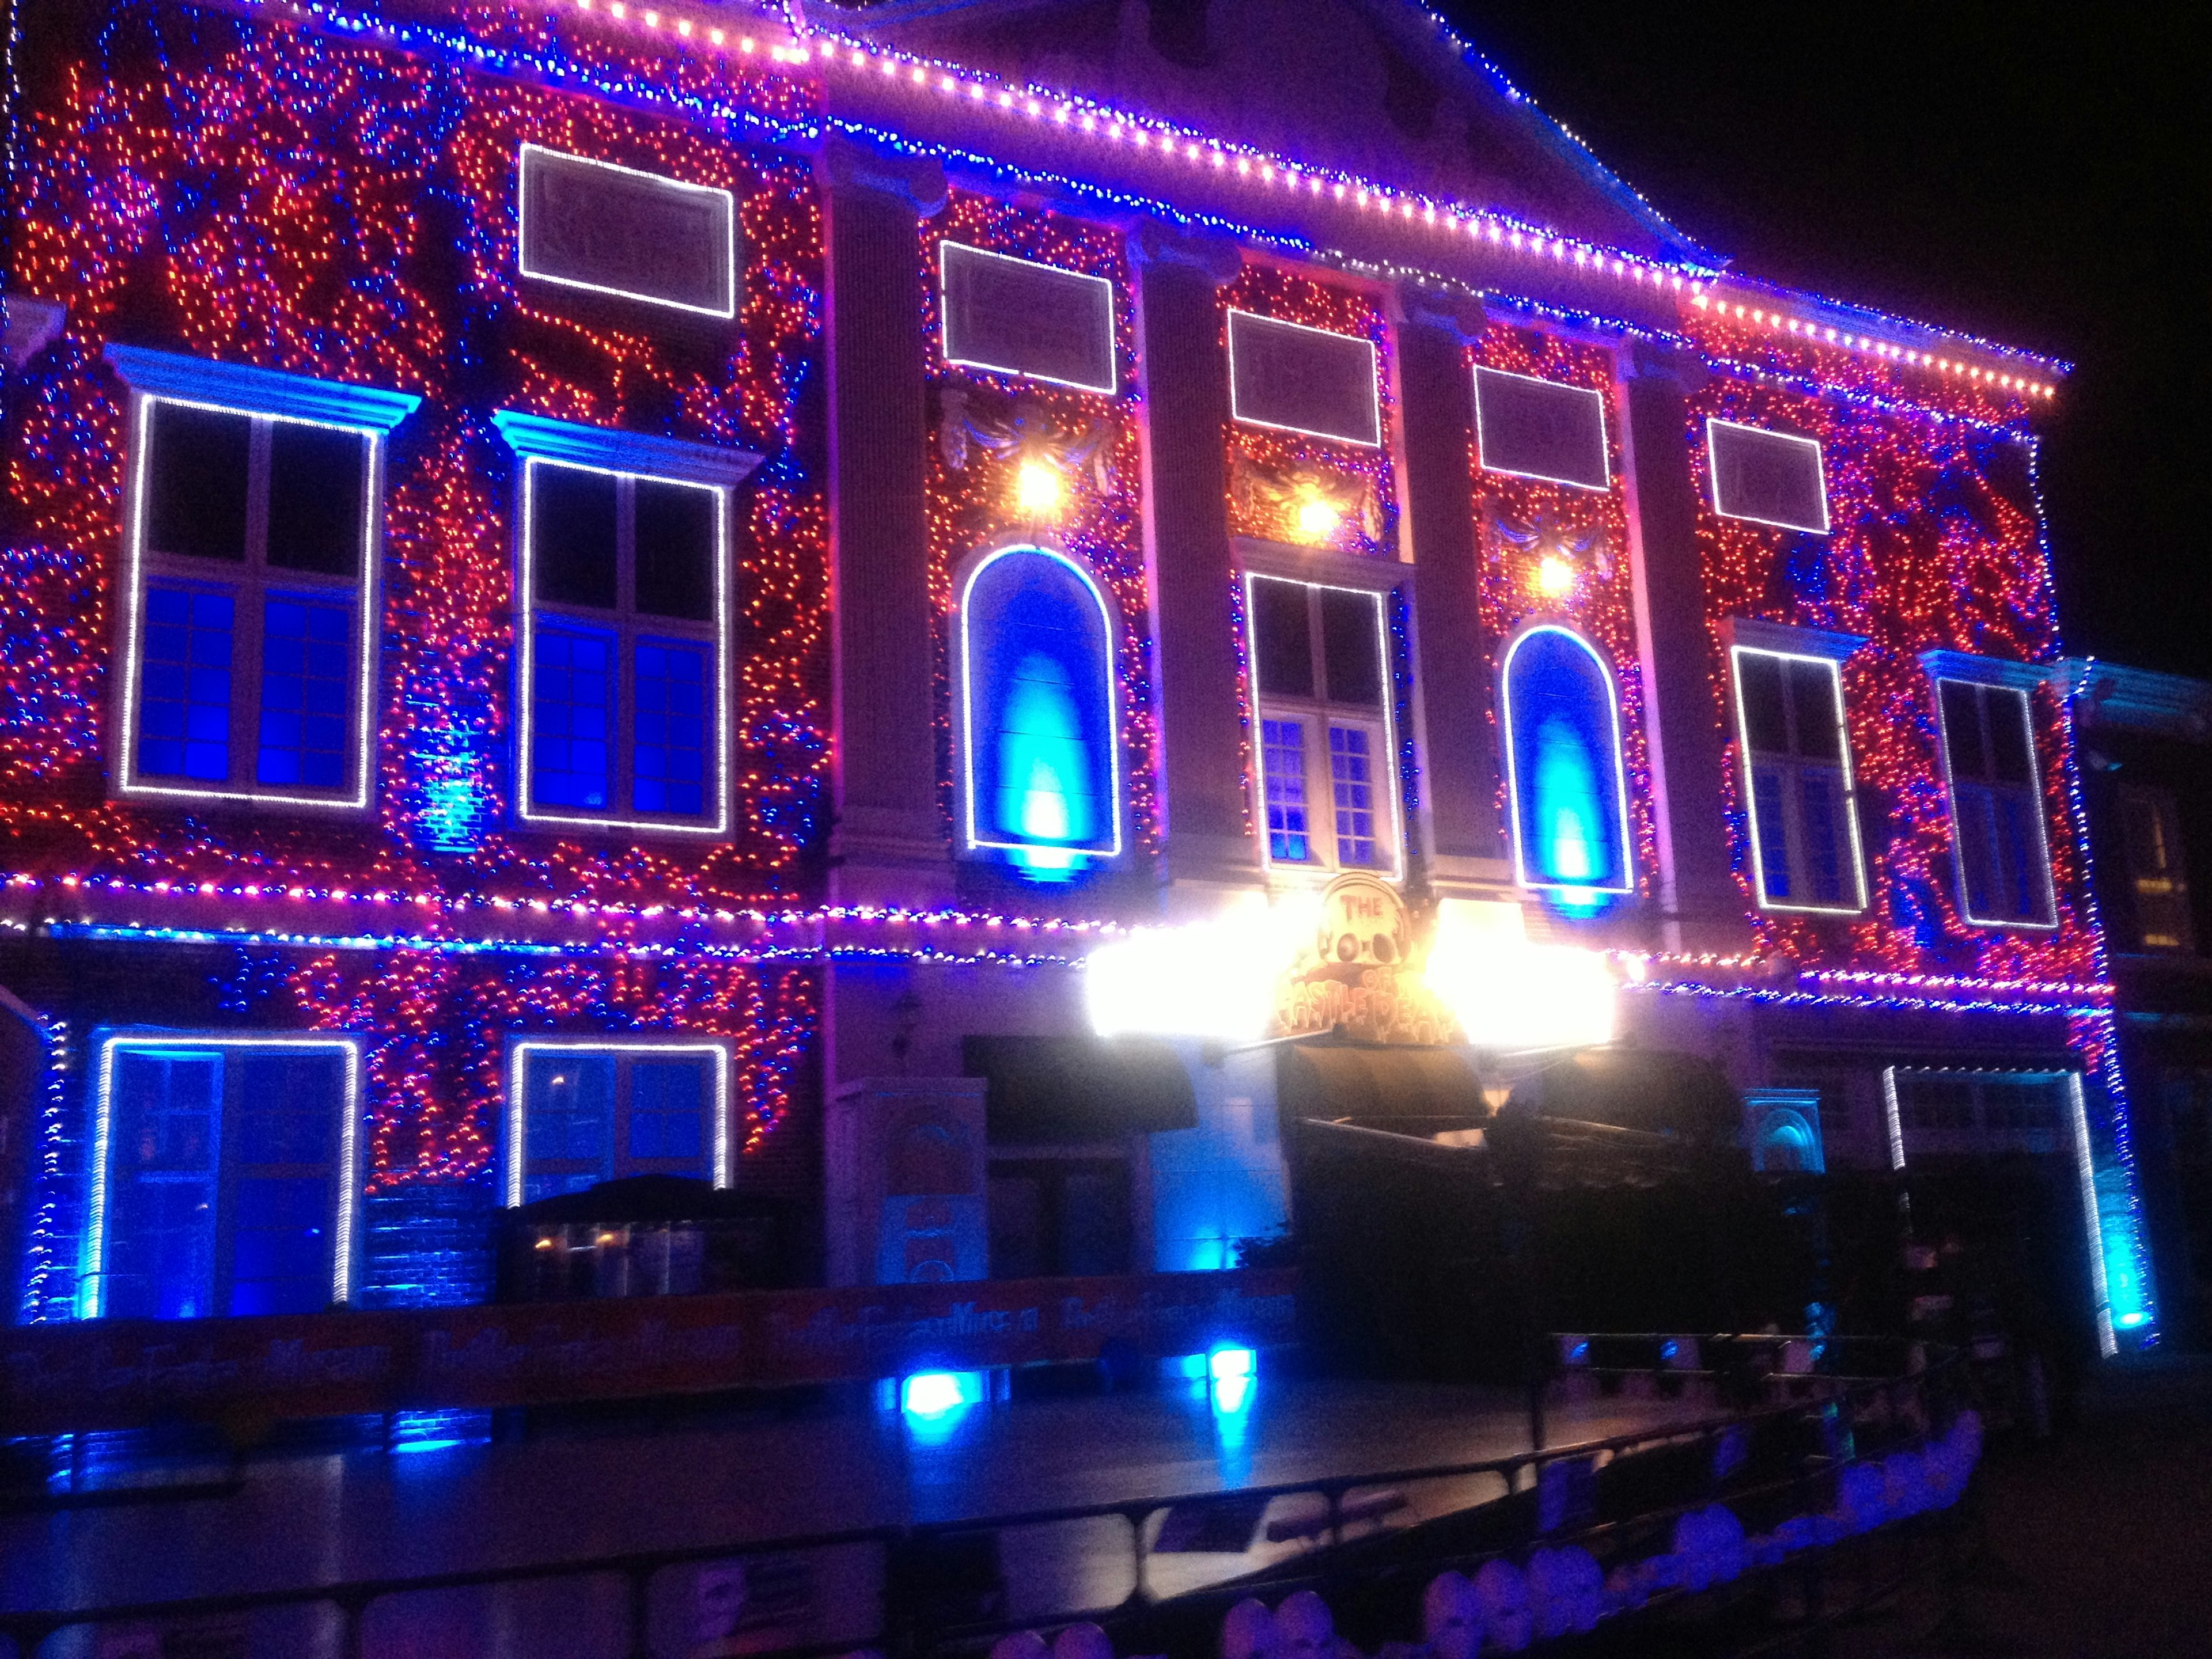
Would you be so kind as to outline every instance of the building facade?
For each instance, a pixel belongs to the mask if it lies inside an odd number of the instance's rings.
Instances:
[[[625,0],[287,6],[94,0],[25,12],[12,91],[0,817],[9,1260],[21,1319],[219,1315],[483,1296],[489,1212],[629,1175],[684,1175],[791,1203],[812,1276],[1212,1268],[1291,1219],[1266,1057],[1203,1047],[1286,1026],[1272,951],[1322,925],[1360,1019],[1418,1041],[1514,1048],[1567,1039],[1595,981],[1625,1041],[1709,1055],[1746,1091],[1762,1159],[1881,1168],[2007,1149],[2052,1161],[2069,1185],[2106,1352],[2159,1333],[2033,459],[2064,365],[1742,276],[1662,217],[1431,16],[1402,0],[649,8]],[[1192,1103],[1161,1114],[1000,1112],[1009,1054],[1027,1054],[1056,1101],[1093,1025],[1165,1040]],[[1433,1006],[1363,972],[1451,959],[1462,975]]]

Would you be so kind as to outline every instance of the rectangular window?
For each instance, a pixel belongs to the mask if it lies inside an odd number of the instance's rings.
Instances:
[[[717,487],[562,464],[531,456],[525,467],[522,815],[526,819],[719,832],[725,828],[726,492]]]
[[[736,315],[739,260],[737,215],[732,192],[526,143],[519,155],[519,265],[525,276],[724,319]]]
[[[1867,902],[1838,666],[1832,659],[1738,647],[1733,651],[1753,866],[1759,905],[1767,909],[1856,913]]]
[[[1474,370],[1478,452],[1485,471],[1554,482],[1587,489],[1606,489],[1611,483],[1603,394],[1595,388],[1565,384],[1479,366]]]
[[[1112,394],[1117,388],[1113,284],[1106,279],[945,240],[939,244],[939,275],[944,354],[948,362],[1027,376],[1092,392]]]
[[[680,1176],[726,1186],[730,1178],[728,1049],[719,1042],[552,1039],[518,1041],[509,1052],[505,1200],[514,1206],[641,1174]]]
[[[370,431],[152,397],[142,402],[119,775],[124,792],[360,807],[368,795],[367,716],[374,663],[368,568],[376,436]]]
[[[2137,945],[2143,951],[2188,954],[2194,952],[2194,929],[2175,799],[2168,791],[2130,784],[2119,789],[2118,804]]]
[[[1397,871],[1399,844],[1382,595],[1372,592],[1254,575],[1247,578],[1251,664],[1260,715],[1260,787],[1267,811],[1267,856],[1272,864]]]
[[[358,1048],[349,1039],[174,1036],[109,1037],[100,1043],[90,1242],[82,1305],[87,1316],[170,1318],[316,1311],[350,1298],[357,1152]]]
[[[1962,904],[1966,921],[1976,925],[2048,927],[2057,924],[2028,695],[2016,686],[1940,678],[1936,683]]]
[[[1821,535],[1830,533],[1821,447],[1813,437],[1710,418],[1706,425],[1714,510],[1721,516]]]
[[[1376,447],[1382,443],[1376,351],[1372,341],[1231,309],[1227,315],[1232,415],[1239,422]]]
[[[1990,1157],[2011,1151],[2049,1154],[2067,1149],[2063,1136],[2069,1086],[2065,1074],[1968,1071],[1923,1070],[1897,1067],[1887,1073],[1893,1145],[1899,1153],[1912,1159]]]

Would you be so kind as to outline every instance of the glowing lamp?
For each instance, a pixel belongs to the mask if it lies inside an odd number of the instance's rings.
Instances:
[[[1565,597],[1573,590],[1576,580],[1574,568],[1567,560],[1557,555],[1547,555],[1540,562],[1536,574],[1537,587],[1546,597],[1555,599]]]
[[[1065,497],[1065,485],[1059,471],[1048,463],[1032,459],[1020,462],[1014,483],[1017,510],[1033,519],[1048,519],[1058,517]]]
[[[902,1409],[909,1416],[926,1419],[939,1418],[979,1401],[981,1392],[980,1374],[943,1372],[910,1375],[903,1382],[901,1396]]]
[[[1446,900],[1440,907],[1425,977],[1430,990],[1457,1018],[1469,1043],[1477,1048],[1517,1050],[1585,1046],[1611,1042],[1615,1030],[1617,981],[1603,956],[1576,946],[1533,944],[1522,936],[1513,906],[1480,906]]]
[[[1311,544],[1326,542],[1334,537],[1341,521],[1341,515],[1334,507],[1316,495],[1307,495],[1297,506],[1295,515],[1296,533],[1301,541]]]
[[[1291,903],[1269,908],[1264,904],[1238,908],[1214,920],[1140,932],[1098,947],[1085,959],[1085,996],[1093,1029],[1102,1036],[1133,1033],[1200,1036],[1236,1043],[1262,1036],[1273,1015],[1276,984],[1295,961],[1299,931],[1307,920],[1305,908]]]

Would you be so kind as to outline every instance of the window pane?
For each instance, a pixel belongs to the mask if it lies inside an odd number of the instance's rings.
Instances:
[[[234,1052],[229,1060],[240,1073],[231,1152],[236,1163],[251,1165],[322,1164],[334,1162],[343,1102],[343,1085],[344,1060],[333,1051],[296,1054],[246,1048]]]
[[[709,652],[705,647],[670,641],[641,641],[636,646],[635,679],[634,790],[635,811],[698,816],[706,810],[707,744],[714,699],[708,680]]]
[[[1978,686],[1958,681],[1939,682],[1942,722],[1951,773],[1954,778],[1980,780],[1988,776],[1989,766],[1981,731]]]
[[[709,489],[640,479],[635,485],[635,609],[641,613],[706,622],[713,620],[718,493]]]
[[[103,1304],[106,1313],[117,1317],[189,1318],[213,1314],[215,1211],[218,1111],[222,1092],[222,1056],[215,1052],[125,1050],[115,1052],[109,1108],[111,1115],[110,1193]]]
[[[270,594],[264,607],[257,779],[260,783],[338,789],[347,782],[352,665],[351,605]]]
[[[532,493],[530,523],[534,597],[539,601],[611,610],[617,606],[617,480],[610,474],[532,462],[529,474]]]
[[[1781,755],[1789,752],[1788,731],[1784,701],[1784,659],[1765,652],[1742,652],[1736,656],[1739,692],[1749,746],[1755,754]]]
[[[1319,592],[1328,698],[1335,703],[1379,708],[1384,697],[1378,623],[1379,602],[1371,595],[1325,588]]]
[[[608,805],[614,694],[614,636],[611,634],[564,628],[543,628],[537,635],[532,690],[532,804],[603,810]]]
[[[145,545],[158,553],[240,562],[245,557],[251,429],[249,416],[157,400],[152,409],[152,445],[147,477]]]
[[[632,1060],[628,1157],[633,1159],[685,1162],[695,1165],[700,1176],[706,1176],[705,1150],[708,1144],[708,1061],[702,1058]]]
[[[1752,775],[1759,863],[1765,897],[1771,902],[1791,902],[1798,896],[1789,856],[1784,773],[1780,766],[1763,765],[1754,767]]]
[[[327,1177],[256,1177],[240,1178],[233,1186],[231,1315],[312,1312],[329,1305],[332,1289],[330,1184]]]
[[[601,1180],[611,1171],[616,1061],[611,1054],[533,1051],[527,1056],[525,1081],[525,1120],[528,1162],[585,1162],[593,1166]]]
[[[143,774],[222,782],[228,781],[234,600],[228,593],[155,586],[146,590],[137,768]]]
[[[1804,885],[1814,903],[1838,905],[1856,897],[1856,893],[1847,893],[1845,872],[1850,856],[1845,839],[1849,830],[1843,815],[1847,810],[1840,773],[1810,766],[1799,772],[1801,818],[1805,860]]]
[[[1303,724],[1297,721],[1269,720],[1262,721],[1262,772],[1266,796],[1270,858],[1304,862],[1311,858]]]
[[[1786,660],[1794,722],[1795,753],[1807,759],[1836,763],[1841,755],[1838,704],[1838,680],[1828,663],[1799,659]]]
[[[363,509],[368,441],[359,433],[279,420],[271,428],[267,562],[274,567],[343,576],[359,576],[364,536]]]
[[[1996,811],[1992,793],[1985,785],[1970,784],[1954,786],[1954,831],[1967,907],[1972,917],[1980,920],[2004,920],[1999,896],[2002,883],[1997,869]]]
[[[1307,588],[1304,585],[1268,579],[1255,579],[1249,585],[1253,641],[1253,666],[1261,696],[1312,697],[1315,692]]]
[[[2032,785],[2035,781],[2027,698],[2025,693],[2012,688],[1983,688],[1993,776],[2001,782]]]
[[[1343,866],[1370,866],[1377,862],[1374,762],[1370,734],[1366,729],[1331,725],[1329,732],[1331,775],[1338,860]]]

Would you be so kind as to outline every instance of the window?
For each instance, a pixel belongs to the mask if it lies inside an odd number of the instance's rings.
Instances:
[[[524,821],[720,835],[728,827],[729,494],[760,459],[745,452],[578,426],[502,410],[494,421],[523,457],[517,698],[518,814]]]
[[[1066,881],[1091,861],[1120,853],[1118,739],[1111,622],[1104,600],[1090,577],[1066,556],[1032,546],[993,551],[975,564],[960,589],[958,620],[966,847],[971,852],[994,848],[1029,879]]]
[[[1833,660],[1738,647],[1733,651],[1753,869],[1759,906],[1776,910],[1857,912],[1866,902],[1838,666]]]
[[[1596,648],[1580,635],[1554,623],[1528,629],[1508,647],[1502,673],[1502,722],[1505,729],[1517,878],[1522,885],[1570,894],[1626,892],[1634,887],[1618,708],[1612,674]]]
[[[636,1175],[674,1175],[730,1185],[729,1050],[720,1042],[646,1039],[599,1040],[547,1038],[517,1042],[510,1047],[505,1152],[506,1202],[511,1206]]]
[[[1373,341],[1231,309],[1227,326],[1232,416],[1237,422],[1374,447],[1382,444],[1376,352]]]
[[[732,192],[526,143],[519,155],[519,267],[526,276],[726,319],[737,313],[738,223]]]
[[[106,356],[137,393],[116,779],[119,793],[359,808],[368,803],[369,709],[374,672],[374,555],[381,434],[418,403],[415,398],[115,346]]]
[[[1267,860],[1274,865],[1399,872],[1401,842],[1382,595],[1372,591],[1301,582],[1255,574],[1246,578],[1252,671],[1259,716],[1260,787],[1265,804]]]
[[[2013,1150],[2046,1154],[2071,1149],[2064,1138],[2069,1087],[2067,1073],[1930,1070],[1895,1067],[1886,1073],[1887,1105],[1892,1115],[1893,1155],[1899,1168],[1905,1152],[1917,1157],[1986,1157]]]
[[[1974,925],[2047,927],[2057,925],[2028,696],[2021,686],[1938,678],[1936,687],[1965,920]]]
[[[1706,424],[1714,510],[1721,516],[1821,535],[1830,532],[1822,456],[1820,442],[1808,436],[1711,418]]]
[[[1480,366],[1474,371],[1476,424],[1480,463],[1485,471],[1551,481],[1588,489],[1607,489],[1611,479],[1603,394],[1595,388],[1560,383]]]
[[[357,1164],[359,1048],[351,1039],[314,1036],[258,1038],[167,1035],[106,1037],[98,1046],[95,1134],[83,1316],[167,1318],[316,1311],[351,1297]]]
[[[1104,278],[1065,270],[947,240],[939,243],[939,289],[944,356],[950,363],[1015,374],[1085,390],[1112,394],[1117,388],[1113,284]]]
[[[2194,952],[2193,925],[2175,801],[2170,792],[2141,786],[2123,786],[2118,793],[2118,805],[2137,943],[2144,951],[2180,953]]]

